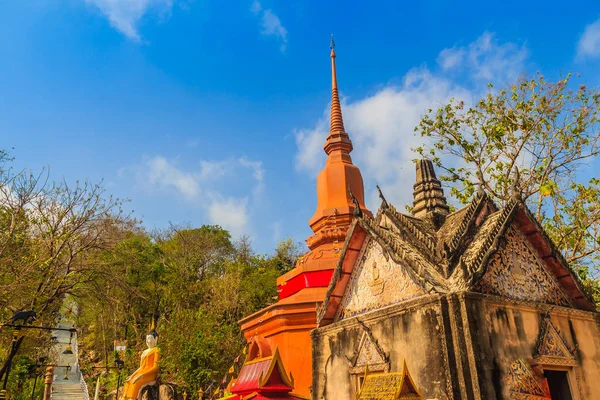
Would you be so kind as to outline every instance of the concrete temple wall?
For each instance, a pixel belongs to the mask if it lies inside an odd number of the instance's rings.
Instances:
[[[361,339],[367,330],[387,356],[388,371],[401,371],[405,359],[413,379],[425,395],[424,399],[431,398],[446,399],[445,392],[451,388],[450,382],[451,376],[448,359],[453,356],[446,342],[446,329],[443,316],[446,308],[442,299],[436,295],[430,295],[345,320],[313,331],[313,377],[312,398],[337,400],[354,399],[358,378],[363,376],[364,369],[354,364]],[[369,371],[374,372],[374,366],[370,364]]]
[[[572,357],[545,357],[545,361],[538,362],[546,369],[566,370],[574,400],[600,400],[600,315],[596,313],[536,303],[513,301],[507,299],[470,293],[463,298],[467,312],[478,376],[480,399],[511,399],[510,374],[510,367],[514,360],[539,357],[539,348],[545,325],[549,320],[566,347]]]
[[[567,373],[574,400],[600,400],[600,314],[569,308],[513,300],[470,292],[445,296],[429,295],[337,322],[313,331],[313,376],[312,399],[350,400],[354,398],[358,379],[365,372],[355,364],[361,341],[367,330],[387,357],[387,372],[401,371],[405,359],[413,379],[423,394],[423,399],[439,400],[452,399],[511,399],[511,365],[518,360],[536,359],[545,369],[562,370]],[[554,334],[554,344],[561,346],[564,357],[549,357],[539,353],[545,334]]]

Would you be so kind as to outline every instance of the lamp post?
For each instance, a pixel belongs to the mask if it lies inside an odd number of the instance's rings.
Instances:
[[[118,376],[116,393],[115,398],[117,400],[119,399],[118,396],[120,388],[121,380],[121,372],[124,368],[124,361],[118,358],[117,357],[114,361],[114,366],[110,367],[107,365],[103,367],[91,367],[93,368],[106,369],[108,373],[109,368],[110,369],[117,369],[118,371]]]
[[[46,368],[45,375],[45,382],[44,395],[43,399],[46,400],[50,400],[52,387],[52,384],[54,376],[54,366],[49,366]]]
[[[119,392],[121,381],[121,370],[122,370],[124,366],[124,362],[121,360],[117,358],[118,359],[115,359],[114,363],[118,371],[118,375],[117,388],[116,393],[115,400],[119,400]]]
[[[2,389],[0,389],[0,400],[6,400],[7,396],[7,392],[6,389],[9,375],[12,365],[12,361],[17,352],[25,336],[21,334],[21,329],[33,329],[51,331],[69,331],[71,339],[76,331],[74,327],[70,328],[66,328],[26,325],[36,320],[37,316],[33,310],[21,311],[14,314],[12,318],[12,323],[0,324],[0,329],[7,327],[11,327],[14,328],[13,337],[11,344],[11,349],[5,362],[5,368],[2,375],[0,373],[0,380],[3,380],[2,385]],[[22,320],[22,324],[14,323]],[[70,342],[66,349],[70,349]],[[71,353],[62,353],[65,354],[73,354],[71,349]]]
[[[65,368],[64,380],[68,380],[68,372],[72,371],[71,370],[71,368],[70,364],[67,364],[67,366]]]
[[[3,400],[7,398],[6,391],[8,380],[9,373],[12,366],[12,360],[17,350],[17,344],[16,344],[19,339],[20,332],[20,328],[17,328],[13,333],[13,338],[11,342],[11,350],[7,362],[6,370],[4,376],[4,380],[2,385],[2,389],[0,391],[0,400]]]
[[[22,329],[33,329],[51,331],[69,331],[71,334],[71,339],[76,331],[76,328],[64,328],[40,326],[25,325],[12,323],[8,324],[4,324],[0,325],[0,329],[6,327],[12,327],[15,329],[13,333],[13,339],[11,343],[11,349],[5,362],[6,367],[2,375],[0,375],[0,380],[4,379],[0,391],[0,400],[6,400],[6,389],[8,381],[8,377],[12,366],[12,361],[18,350],[24,336],[20,334]],[[13,321],[15,321],[15,317],[13,317]],[[73,354],[71,349],[71,354]]]
[[[62,354],[73,354],[72,348],[71,343],[72,345],[72,340],[74,335],[74,331],[72,330],[70,330],[70,334],[69,343],[66,348],[63,352]]]
[[[42,367],[47,366],[43,364],[46,362],[46,357],[42,357],[38,358],[38,364],[35,365],[35,372],[36,372],[35,376],[34,383],[31,396],[31,400],[34,400],[35,391],[37,382],[38,376],[40,373],[39,368]]]

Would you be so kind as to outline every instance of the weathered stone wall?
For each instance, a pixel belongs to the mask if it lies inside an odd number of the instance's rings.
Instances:
[[[477,367],[478,379],[482,399],[510,399],[510,388],[508,384],[509,366],[519,358],[535,357],[542,329],[548,318],[559,331],[559,335],[569,349],[573,351],[576,366],[567,365],[558,358],[554,361],[555,365],[544,366],[548,369],[567,370],[570,384],[575,400],[600,400],[600,316],[596,313],[532,303],[512,301],[491,296],[487,297],[474,294],[467,294],[465,301]]]
[[[392,306],[360,316],[351,318],[313,331],[313,379],[312,398],[334,400],[353,399],[355,394],[356,376],[351,375],[351,363],[365,330],[369,330],[372,336],[389,357],[389,371],[402,371],[403,361],[406,360],[408,368],[416,384],[422,391],[425,399],[449,399],[445,394],[449,389],[450,371],[448,364],[448,350],[445,332],[447,328],[443,322],[444,304],[438,296],[425,296],[425,297]]]
[[[568,363],[556,356],[545,369],[566,370],[574,400],[600,400],[600,314],[544,304],[518,301],[475,293],[463,293],[446,296],[429,295],[341,321],[313,331],[313,399],[349,400],[354,398],[356,381],[352,364],[364,333],[367,329],[389,357],[389,371],[401,371],[404,359],[415,382],[424,394],[423,399],[510,399],[509,373],[511,364],[519,359],[537,357],[542,333],[550,322],[567,350]]]

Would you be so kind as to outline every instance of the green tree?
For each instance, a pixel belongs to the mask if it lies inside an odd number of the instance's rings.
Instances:
[[[107,273],[103,264],[99,263],[95,256],[100,251],[111,248],[118,239],[120,233],[134,223],[121,209],[122,202],[107,195],[101,185],[86,182],[70,185],[63,181],[51,182],[48,171],[35,174],[28,170],[16,171],[11,167],[11,160],[5,152],[0,152],[0,266],[0,322],[7,322],[17,310],[32,309],[37,313],[37,324],[51,325],[62,301],[67,295],[80,296],[97,288],[96,282]],[[0,355],[2,363],[0,370],[0,378],[5,375],[10,361],[22,349],[34,358],[47,355],[48,336],[32,330],[20,333],[10,353],[3,349],[11,348],[12,335],[9,329],[1,329],[0,334]]]
[[[586,168],[587,163],[596,162],[600,145],[599,119],[600,93],[583,85],[573,89],[570,75],[555,83],[549,83],[539,73],[534,79],[522,78],[512,86],[496,91],[490,83],[487,95],[469,107],[464,102],[453,99],[437,110],[429,110],[414,130],[429,139],[428,144],[417,149],[418,153],[431,159],[445,171],[440,178],[450,184],[452,195],[464,204],[469,200],[478,186],[483,187],[497,202],[504,203],[516,192],[520,194],[570,263],[586,281],[591,292],[600,300],[596,278],[600,278],[600,184],[597,173],[590,175]],[[442,161],[450,166],[444,168]]]

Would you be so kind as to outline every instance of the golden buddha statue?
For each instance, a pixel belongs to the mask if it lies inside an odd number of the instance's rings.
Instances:
[[[146,386],[155,385],[158,372],[159,350],[156,346],[157,345],[158,335],[156,331],[153,329],[146,335],[146,343],[149,348],[142,352],[141,358],[140,367],[129,376],[126,381],[123,394],[120,400],[129,400],[133,399],[137,400],[141,398],[141,392]]]

